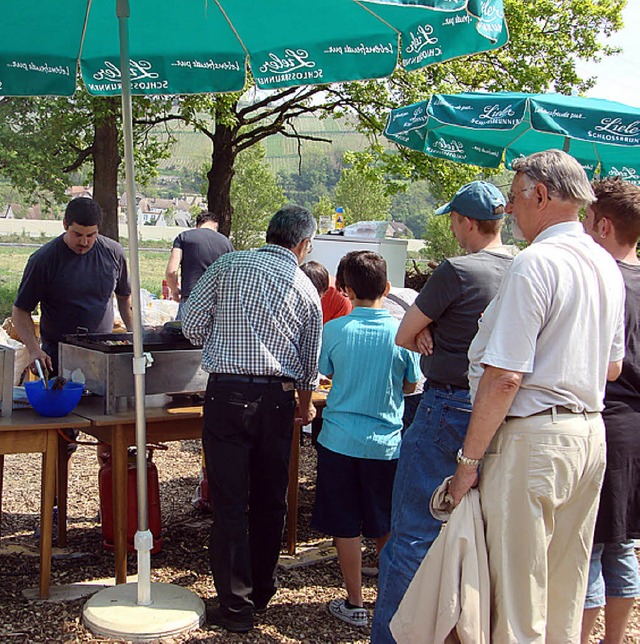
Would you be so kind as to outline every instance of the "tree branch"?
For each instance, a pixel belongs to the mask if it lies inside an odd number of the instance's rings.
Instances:
[[[63,172],[68,173],[72,172],[78,169],[93,153],[93,146],[92,146],[80,151],[77,157],[71,164],[67,166],[62,168]]]
[[[164,123],[171,121],[180,120],[185,121],[185,118],[181,115],[168,115],[154,119],[133,119],[133,125],[142,125],[152,127],[159,124]]]

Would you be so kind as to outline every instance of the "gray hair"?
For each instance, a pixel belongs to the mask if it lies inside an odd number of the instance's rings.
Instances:
[[[553,149],[535,153],[527,157],[517,159],[512,162],[512,169],[516,172],[523,173],[527,177],[529,184],[528,189],[532,188],[537,182],[545,185],[551,197],[555,197],[563,201],[570,201],[582,207],[595,202],[596,198],[584,169],[576,159],[563,151]]]
[[[279,245],[286,248],[291,249],[295,248],[303,239],[313,237],[317,228],[317,224],[315,218],[311,212],[305,208],[291,204],[283,207],[273,216],[268,226],[266,234],[266,239],[267,243]]]

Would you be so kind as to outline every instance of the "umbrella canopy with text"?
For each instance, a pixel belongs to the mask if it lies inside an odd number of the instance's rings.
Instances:
[[[385,136],[400,145],[423,152],[434,157],[487,168],[497,168],[503,162],[509,168],[513,159],[547,149],[565,149],[581,163],[591,178],[598,170],[601,177],[617,176],[640,185],[640,109],[607,100],[555,94],[500,93],[466,93],[447,95],[433,95],[429,100],[393,110],[385,129]]]
[[[502,46],[509,40],[501,0],[317,0],[310,2],[292,0],[130,0],[129,43],[132,90],[133,94],[179,94],[239,91],[245,86],[247,69],[260,89],[385,77],[391,74],[399,61],[409,70]],[[115,0],[19,0],[6,3],[0,11],[0,96],[73,95],[78,65],[89,94],[114,95],[121,93],[118,23],[115,12]]]

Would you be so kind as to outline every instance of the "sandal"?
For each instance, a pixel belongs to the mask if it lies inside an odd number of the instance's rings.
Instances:
[[[368,624],[368,614],[366,609],[358,607],[349,608],[346,604],[346,600],[342,599],[335,599],[328,603],[328,611],[335,617],[353,626],[360,627],[366,627]]]

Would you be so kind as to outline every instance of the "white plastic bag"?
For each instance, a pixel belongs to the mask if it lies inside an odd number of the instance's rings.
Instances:
[[[152,293],[142,287],[140,291],[141,311],[141,322],[144,327],[158,327],[169,321],[174,320],[177,314],[178,307],[178,303],[172,300],[165,300],[157,299]],[[118,307],[116,298],[114,296],[114,326],[123,326]]]
[[[4,328],[0,327],[0,344],[10,347],[14,350],[14,379],[13,384],[18,386],[22,373],[29,363],[29,353],[25,345],[18,341],[11,338]]]

